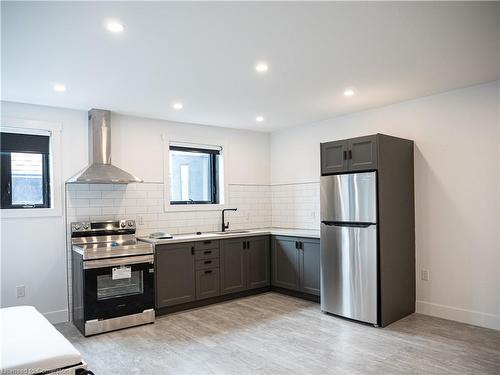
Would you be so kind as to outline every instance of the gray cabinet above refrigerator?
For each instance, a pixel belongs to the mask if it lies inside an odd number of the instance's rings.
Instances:
[[[321,144],[321,171],[322,175],[352,171],[365,171],[377,169],[378,151],[378,134],[375,135],[366,136],[343,140],[329,142]]]

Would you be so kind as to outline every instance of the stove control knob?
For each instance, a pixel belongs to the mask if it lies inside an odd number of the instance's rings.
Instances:
[[[131,227],[135,224],[134,223],[133,221],[128,221],[128,226]]]
[[[83,229],[88,230],[89,229],[89,225],[87,224],[85,224],[83,228]]]
[[[74,227],[75,230],[80,230],[80,225],[78,224],[77,223]]]
[[[126,224],[125,222],[121,222],[120,226],[123,228],[127,225]]]

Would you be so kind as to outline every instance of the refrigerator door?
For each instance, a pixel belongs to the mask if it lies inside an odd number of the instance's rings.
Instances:
[[[354,226],[328,225],[321,223],[321,307],[322,311],[373,324],[378,324],[377,319],[377,225]]]
[[[366,172],[338,175],[321,176],[320,189],[320,205],[321,209],[320,216],[322,222],[354,222],[377,223],[376,192],[376,172]]]

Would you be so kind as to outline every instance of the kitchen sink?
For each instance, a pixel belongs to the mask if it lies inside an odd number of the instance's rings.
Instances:
[[[217,232],[214,233],[219,235],[234,234],[239,234],[247,233],[251,232],[247,230],[243,230],[237,231],[239,230],[235,230],[233,231]]]

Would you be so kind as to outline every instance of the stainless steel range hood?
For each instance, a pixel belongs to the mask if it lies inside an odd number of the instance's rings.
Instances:
[[[111,112],[106,110],[96,109],[91,109],[88,114],[89,124],[89,159],[90,165],[78,173],[67,181],[69,183],[109,183],[122,184],[138,182],[143,182],[141,179],[111,164]]]

